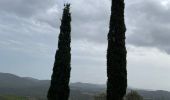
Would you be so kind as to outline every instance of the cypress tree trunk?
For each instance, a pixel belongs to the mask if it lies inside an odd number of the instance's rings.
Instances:
[[[126,27],[124,21],[124,0],[112,0],[111,14],[110,21],[110,29],[108,35],[108,41],[107,58],[107,78],[108,76],[107,83],[107,100],[123,100],[124,95],[125,97],[127,86],[127,78],[126,61],[126,55],[127,53],[125,45],[125,37]]]
[[[70,68],[71,56],[71,52],[70,54],[71,49],[70,45],[71,41],[71,15],[69,9],[70,11],[70,4],[66,4],[64,10],[63,9],[63,14],[61,22],[59,38],[58,45],[58,50],[56,52],[54,65],[53,69],[53,73],[51,77],[51,85],[49,89],[48,94],[47,96],[48,100],[68,100],[69,98],[70,89],[69,88],[69,83],[71,67]]]

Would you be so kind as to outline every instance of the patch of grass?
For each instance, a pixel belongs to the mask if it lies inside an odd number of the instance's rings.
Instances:
[[[9,95],[0,95],[0,100],[30,100],[28,98],[19,96]]]

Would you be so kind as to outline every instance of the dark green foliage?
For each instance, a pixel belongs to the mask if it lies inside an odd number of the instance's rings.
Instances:
[[[106,93],[102,93],[100,94],[95,96],[94,99],[95,100],[106,100]]]
[[[124,21],[124,0],[112,0],[111,14],[110,21],[110,29],[108,35],[108,41],[107,58],[107,78],[108,76],[107,85],[107,100],[123,100],[124,95],[126,94],[127,84],[127,78],[126,61],[126,55],[127,53],[125,45],[125,35],[126,29]]]
[[[143,100],[143,97],[139,95],[136,91],[132,91],[126,95],[126,100]]]
[[[68,100],[70,92],[69,85],[70,73],[71,69],[70,65],[71,59],[71,52],[70,54],[71,49],[70,45],[71,39],[71,15],[69,9],[70,11],[70,4],[66,4],[64,10],[63,9],[63,14],[61,22],[59,38],[58,46],[58,50],[56,52],[54,65],[53,69],[53,73],[51,79],[51,85],[48,92],[48,100]]]

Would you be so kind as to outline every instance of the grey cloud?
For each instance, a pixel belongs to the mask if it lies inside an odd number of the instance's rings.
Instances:
[[[90,42],[100,43],[101,44],[106,43],[107,37],[108,25],[109,21],[110,5],[109,7],[110,3],[111,2],[102,0],[97,1],[81,0],[77,1],[73,0],[71,1],[72,5],[71,11],[72,13],[72,31],[72,37],[78,40],[86,40]]]
[[[57,34],[55,34],[58,30],[55,29],[50,27],[47,25],[40,25],[29,20],[24,18],[20,18],[15,16],[11,16],[7,14],[5,15],[0,15],[0,45],[1,49],[12,50],[23,52],[24,52],[27,54],[34,54],[34,56],[37,56],[42,54],[51,55],[53,51],[51,47],[56,47],[56,42]]]
[[[39,0],[14,0],[0,0],[0,13],[5,13],[1,18],[0,22],[4,24],[1,28],[2,33],[7,34],[6,33],[10,34],[10,32],[5,32],[3,31],[8,31],[8,28],[10,28],[12,33],[16,33],[21,35],[26,34],[28,37],[28,34],[31,38],[33,33],[35,35],[38,34],[51,33],[51,36],[55,34],[57,40],[57,34],[59,33],[59,29],[60,23],[60,19],[62,15],[62,9],[60,4],[60,6],[53,0],[43,0],[45,1]],[[170,47],[168,46],[170,34],[170,19],[168,18],[170,15],[170,9],[162,5],[159,0],[154,0],[156,1],[151,0],[147,1],[141,0],[137,0],[134,2],[127,0],[126,3],[126,16],[127,36],[127,43],[132,45],[139,46],[151,47],[155,47],[168,52],[170,51]],[[72,24],[72,39],[76,41],[77,40],[84,40],[95,43],[102,44],[106,44],[109,23],[110,9],[110,0],[103,1],[105,0],[94,1],[84,0],[74,1],[76,0],[71,0]],[[48,27],[48,31],[40,30],[47,27]],[[21,31],[15,28],[21,28],[23,33],[17,31]],[[7,6],[10,4],[12,6]],[[11,15],[15,14],[16,16]]]
[[[14,17],[15,16],[19,18],[24,18],[30,21],[35,21],[41,23],[47,24],[51,26],[56,28],[57,27],[58,27],[59,22],[57,22],[57,20],[55,19],[57,19],[59,14],[57,14],[57,8],[58,10],[55,0],[1,0],[0,3],[0,14],[4,15],[7,14]]]
[[[128,31],[127,38],[127,42],[130,44],[138,46],[149,47],[154,47],[159,49],[168,53],[170,53],[170,47],[169,45],[170,41],[169,36],[170,38],[170,19],[169,21],[170,13],[170,8],[165,6],[161,4],[161,1],[142,1],[128,6],[126,10],[127,26],[130,31]]]
[[[42,0],[44,1],[40,0],[1,0],[0,3],[0,10],[1,12],[12,13],[18,16],[27,17],[33,16],[38,13],[45,10],[46,9],[47,9],[54,5],[55,1],[54,3],[54,0]]]

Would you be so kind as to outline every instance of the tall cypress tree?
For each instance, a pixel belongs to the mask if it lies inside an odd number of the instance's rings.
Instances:
[[[125,36],[126,28],[124,20],[124,9],[125,7],[124,0],[112,0],[111,14],[110,19],[110,24],[108,36],[108,41],[107,58],[107,78],[108,76],[107,83],[107,100],[123,100],[124,95],[126,94],[127,84],[127,78],[126,61],[126,55],[127,53],[125,45]]]
[[[71,56],[71,52],[70,54],[71,49],[70,45],[71,41],[71,19],[70,8],[70,4],[66,4],[63,11],[63,14],[61,22],[59,38],[58,45],[58,50],[56,51],[55,60],[54,64],[53,71],[51,78],[51,85],[49,89],[48,94],[47,96],[48,100],[68,100],[69,98],[70,89],[69,88],[69,83],[71,67],[70,68]]]

